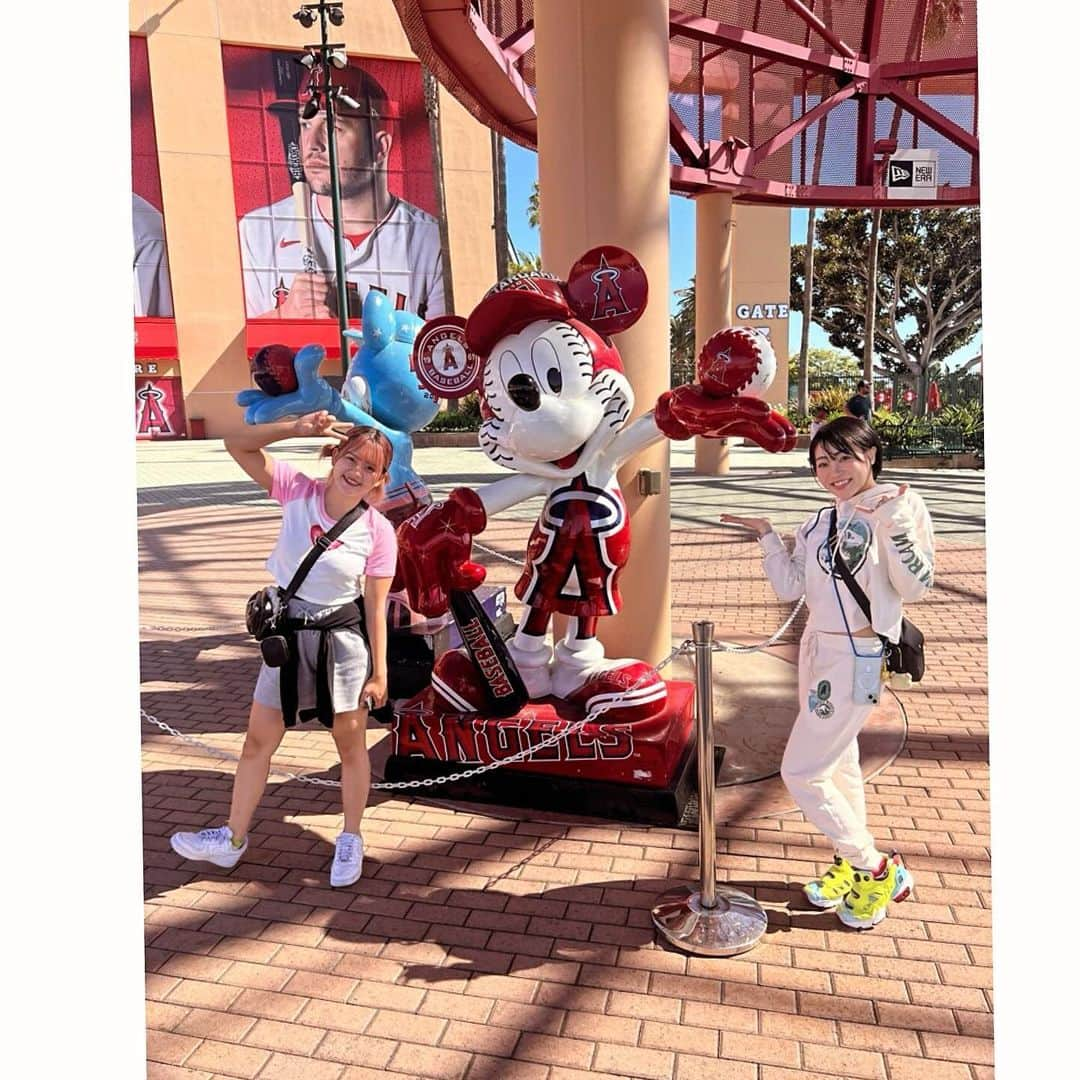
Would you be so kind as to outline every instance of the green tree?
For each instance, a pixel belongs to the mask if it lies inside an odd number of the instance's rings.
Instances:
[[[980,218],[978,208],[930,208],[883,211],[879,247],[873,347],[879,363],[886,371],[912,375],[918,388],[918,413],[924,413],[928,381],[939,364],[972,339],[981,328]],[[860,356],[864,351],[866,327],[867,265],[871,211],[829,209],[818,222],[812,302],[814,321],[825,330],[832,344]],[[804,245],[795,245],[791,252],[791,293],[793,310],[803,310]]]
[[[674,292],[678,299],[676,313],[670,318],[670,364],[671,386],[677,386],[694,381],[696,352],[695,343],[695,318],[696,278],[691,278],[689,285]]]
[[[542,269],[540,254],[526,251],[519,252],[514,248],[508,264],[508,271],[509,275],[528,273]]]
[[[530,194],[527,207],[527,219],[530,226],[535,228],[539,228],[540,222],[539,190],[538,181],[534,181]]]
[[[837,377],[857,377],[862,369],[858,358],[843,350],[819,347],[811,347],[808,351],[808,381],[813,384]]]

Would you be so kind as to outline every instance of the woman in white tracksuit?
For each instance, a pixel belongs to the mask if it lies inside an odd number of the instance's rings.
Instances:
[[[883,449],[876,432],[860,418],[840,417],[822,427],[811,440],[809,457],[816,478],[836,502],[812,515],[797,531],[791,555],[767,519],[723,515],[722,520],[755,530],[763,547],[765,571],[779,598],[792,602],[805,594],[809,615],[799,654],[799,710],[780,767],[786,786],[808,820],[830,839],[836,851],[832,867],[803,888],[808,899],[821,908],[836,908],[842,923],[863,930],[884,919],[889,902],[908,898],[914,880],[898,855],[880,852],[867,826],[864,789],[856,738],[874,705],[854,688],[857,664],[873,680],[884,639],[898,641],[904,601],[917,601],[933,583],[934,541],[931,520],[921,497],[906,486],[878,482]],[[868,622],[833,563],[834,546],[870,601],[873,626]],[[836,539],[830,545],[829,526],[832,509],[836,508]]]

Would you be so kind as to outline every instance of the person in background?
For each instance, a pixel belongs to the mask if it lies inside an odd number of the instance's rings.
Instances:
[[[828,411],[823,405],[818,405],[812,411],[812,418],[809,429],[810,438],[813,439],[822,426],[828,421]]]
[[[873,414],[873,405],[870,384],[863,380],[858,383],[856,393],[846,402],[846,409],[849,415],[863,420],[869,424]]]

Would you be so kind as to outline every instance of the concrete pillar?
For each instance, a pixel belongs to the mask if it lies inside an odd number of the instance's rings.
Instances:
[[[537,82],[542,261],[545,269],[565,276],[575,260],[589,248],[604,243],[617,244],[635,253],[648,277],[650,302],[638,324],[615,339],[636,397],[635,415],[649,411],[669,384],[668,119],[668,0],[546,0],[535,6],[535,47]],[[633,656],[655,663],[670,649],[669,448],[663,441],[629,461],[619,473],[631,518],[632,554],[619,582],[624,602],[622,615],[601,621],[600,634],[610,656]],[[637,494],[636,474],[643,467],[663,473],[663,493],[645,498]]]
[[[695,201],[696,240],[695,353],[699,353],[705,342],[712,334],[733,324],[733,254],[735,225],[732,194],[726,192],[713,192],[698,197]],[[728,440],[695,438],[695,472],[700,475],[725,475],[730,469]]]

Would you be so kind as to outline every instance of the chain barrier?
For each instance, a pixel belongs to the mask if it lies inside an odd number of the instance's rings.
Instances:
[[[748,654],[764,650],[775,644],[778,640],[788,629],[794,621],[805,602],[805,596],[800,598],[787,619],[777,631],[763,642],[753,645],[734,645],[713,641],[711,648],[713,652],[725,652],[739,654]]]
[[[390,782],[383,781],[372,783],[371,789],[382,791],[428,788],[480,775],[501,767],[523,761],[580,731],[587,724],[622,704],[626,695],[638,687],[635,683],[615,700],[603,703],[592,710],[584,717],[561,730],[542,737],[536,745],[527,747],[505,759],[484,764],[475,768],[438,777],[428,777],[417,780]],[[239,755],[226,751],[181,732],[140,707],[142,719],[157,726],[163,731],[190,745],[197,747],[223,760],[239,761]],[[302,775],[271,766],[270,772],[290,780],[326,787],[340,787],[340,781]],[[692,643],[688,638],[654,667],[657,672],[692,649]]]
[[[526,564],[521,560],[517,559],[479,543],[474,539],[472,544],[473,548],[487,553],[512,564],[516,566],[523,566]]]

